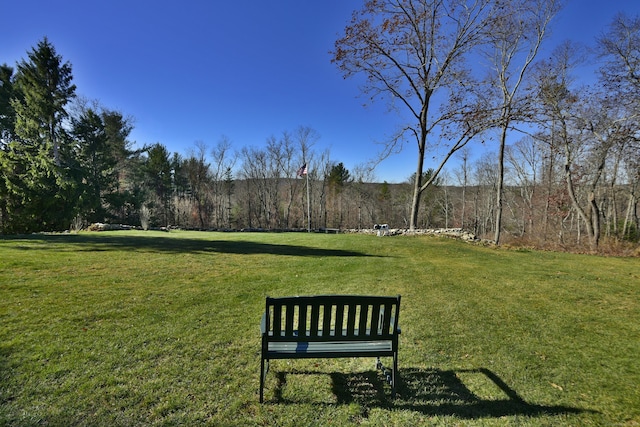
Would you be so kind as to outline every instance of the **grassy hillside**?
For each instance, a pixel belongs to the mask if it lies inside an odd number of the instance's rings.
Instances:
[[[640,263],[635,259],[487,248],[434,237],[390,237],[288,233],[107,232],[72,235],[41,235],[0,238],[0,425],[84,425],[88,426],[173,425],[420,425],[638,425],[640,421],[640,307]],[[260,347],[259,324],[266,296],[305,295],[332,293],[402,295],[399,396],[394,401],[371,359],[272,361],[266,384],[265,405],[258,404]]]

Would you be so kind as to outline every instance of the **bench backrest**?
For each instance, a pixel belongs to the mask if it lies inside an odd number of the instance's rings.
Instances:
[[[367,340],[393,340],[397,342],[400,297],[337,295],[323,295],[321,296],[306,296],[275,298],[267,298],[263,330],[268,341],[303,341],[307,342]]]

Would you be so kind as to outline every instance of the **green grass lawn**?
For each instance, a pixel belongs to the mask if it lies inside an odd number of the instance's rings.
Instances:
[[[640,425],[640,261],[636,259],[488,248],[441,238],[287,233],[107,232],[0,238],[0,425],[22,426],[243,425],[531,425]],[[265,404],[258,404],[260,348],[259,325],[266,296],[333,294],[401,295],[400,381],[396,400],[371,359],[273,361],[266,381]]]

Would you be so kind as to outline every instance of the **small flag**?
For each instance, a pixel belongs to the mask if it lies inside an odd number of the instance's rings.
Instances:
[[[307,164],[305,163],[298,169],[297,174],[297,176],[300,176],[307,175]]]

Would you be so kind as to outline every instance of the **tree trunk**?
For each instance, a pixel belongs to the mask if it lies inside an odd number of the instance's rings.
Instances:
[[[494,240],[496,245],[500,245],[500,237],[502,224],[503,206],[504,169],[504,155],[506,142],[508,122],[507,121],[502,128],[498,158],[498,180],[496,192],[496,218]]]
[[[570,155],[568,151],[568,147],[565,146],[565,178],[569,195],[573,206],[580,217],[585,223],[590,244],[593,250],[596,250],[598,245],[599,237],[594,229],[592,219],[585,212],[580,205],[575,194],[575,192],[571,175],[571,164]],[[593,192],[590,196],[590,203],[593,196]],[[591,210],[591,215],[593,215],[593,210]],[[594,208],[592,204],[590,208]],[[599,217],[595,219],[598,221]],[[597,211],[597,205],[595,207]]]
[[[421,192],[421,184],[422,172],[424,161],[424,155],[419,155],[418,165],[416,171],[416,176],[414,182],[412,204],[410,222],[410,230],[412,231],[417,228],[419,208],[420,204]]]
[[[422,188],[422,179],[424,164],[424,160],[426,149],[426,143],[428,131],[427,128],[428,113],[431,91],[427,89],[426,92],[425,101],[422,106],[419,118],[420,132],[418,136],[418,159],[414,183],[412,204],[410,222],[410,231],[417,229],[418,217]]]

